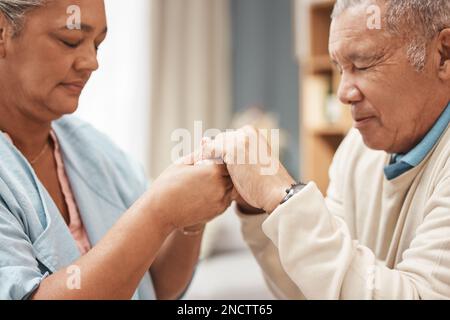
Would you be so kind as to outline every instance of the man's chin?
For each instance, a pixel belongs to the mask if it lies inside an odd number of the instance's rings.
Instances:
[[[386,139],[383,139],[379,137],[377,137],[373,134],[362,132],[360,130],[363,140],[364,144],[369,148],[373,150],[385,150],[389,148],[389,147],[386,143]]]

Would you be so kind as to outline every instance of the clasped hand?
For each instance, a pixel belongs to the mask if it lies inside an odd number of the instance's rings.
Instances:
[[[295,182],[283,166],[279,161],[278,156],[279,152],[275,152],[269,145],[266,138],[257,130],[252,127],[248,126],[236,131],[221,133],[213,139],[205,138],[202,143],[201,149],[185,159],[186,164],[200,164],[207,160],[213,161],[216,165],[225,165],[234,187],[232,195],[232,200],[236,200],[241,207],[254,212],[258,209],[265,212],[270,213],[274,211],[286,194],[285,190],[291,186]]]
[[[204,139],[200,149],[168,168],[154,183],[148,200],[157,212],[160,221],[170,229],[184,229],[198,226],[208,222],[224,212],[234,199],[245,213],[272,213],[276,208],[285,195],[285,190],[295,182],[278,160],[278,152],[273,152],[264,136],[258,131],[251,127],[245,127],[236,131],[219,134],[215,139]]]

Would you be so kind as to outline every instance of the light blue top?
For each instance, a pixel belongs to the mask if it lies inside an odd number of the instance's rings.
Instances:
[[[53,200],[39,181],[30,165],[18,150],[0,133],[0,299],[26,299],[34,292],[44,278],[50,274],[69,266],[81,256],[67,225],[58,210]],[[149,187],[144,172],[122,152],[106,137],[87,124],[72,116],[67,116],[53,123],[53,128],[60,144],[66,171],[86,230],[93,247],[101,239],[120,217]],[[156,299],[150,274],[146,273],[132,299]]]
[[[407,153],[405,154],[396,154],[392,156],[392,160],[390,164],[384,168],[385,175],[388,180],[392,180],[415,167],[419,165],[426,157],[437,143],[446,129],[450,121],[450,102],[435,124],[419,144]]]

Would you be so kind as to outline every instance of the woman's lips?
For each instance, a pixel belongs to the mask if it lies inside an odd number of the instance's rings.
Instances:
[[[81,94],[82,91],[84,87],[84,83],[62,83],[61,86],[62,86],[68,91],[73,94],[77,95]]]

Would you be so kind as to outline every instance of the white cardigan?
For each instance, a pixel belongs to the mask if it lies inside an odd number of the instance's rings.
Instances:
[[[247,216],[240,214],[244,237],[262,268],[268,284],[277,297],[287,299],[433,299],[450,298],[450,131],[448,127],[440,140],[418,167],[390,181],[385,178],[383,168],[388,164],[390,156],[384,152],[371,150],[365,146],[358,131],[352,130],[341,145],[330,169],[330,185],[325,199],[314,183],[310,183],[299,193],[275,210],[272,215]]]

